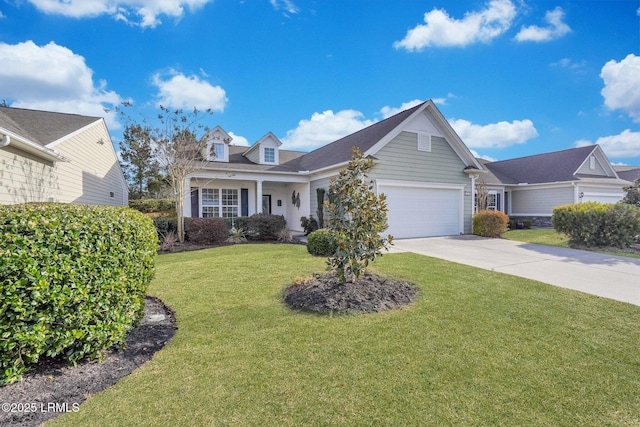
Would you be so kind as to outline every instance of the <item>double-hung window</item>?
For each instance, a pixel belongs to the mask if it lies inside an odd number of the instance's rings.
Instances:
[[[239,204],[238,189],[222,189],[222,212],[221,216],[225,218],[234,218],[238,216]]]
[[[223,143],[212,143],[210,147],[209,154],[209,158],[213,160],[223,160],[225,156],[224,155],[224,148],[225,148]]]
[[[264,147],[264,162],[267,163],[275,163],[275,148],[268,147]]]
[[[202,217],[219,217],[219,208],[220,204],[219,189],[203,188],[202,191]]]

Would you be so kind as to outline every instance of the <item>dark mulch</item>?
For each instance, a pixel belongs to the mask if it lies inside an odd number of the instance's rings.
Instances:
[[[373,274],[367,273],[352,283],[341,283],[334,273],[322,274],[291,285],[284,290],[284,301],[292,308],[323,313],[364,313],[377,312],[399,308],[410,304],[418,295],[417,289],[409,283]]]
[[[132,330],[127,337],[125,350],[110,350],[104,362],[87,361],[81,362],[75,367],[69,367],[66,363],[59,361],[45,360],[31,368],[30,372],[25,374],[22,382],[0,387],[0,402],[3,406],[0,412],[0,426],[37,426],[47,420],[60,415],[65,411],[79,411],[78,405],[90,396],[107,388],[151,359],[154,354],[166,345],[175,333],[176,327],[174,313],[159,300],[147,296],[143,319],[138,327]],[[14,406],[7,408],[6,403]]]

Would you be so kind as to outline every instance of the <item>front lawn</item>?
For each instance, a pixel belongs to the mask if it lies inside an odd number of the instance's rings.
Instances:
[[[640,308],[519,278],[407,253],[386,255],[373,264],[377,272],[413,282],[421,290],[417,302],[405,309],[372,315],[327,316],[295,312],[281,304],[281,292],[295,278],[324,270],[325,259],[311,257],[301,245],[238,245],[195,252],[164,255],[159,258],[157,277],[149,291],[175,309],[179,328],[173,340],[147,365],[81,405],[78,413],[64,414],[51,425],[99,426],[312,425],[593,425],[640,425]]]

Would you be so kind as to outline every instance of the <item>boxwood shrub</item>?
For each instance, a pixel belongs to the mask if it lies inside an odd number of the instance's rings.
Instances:
[[[250,239],[255,240],[276,240],[278,237],[278,233],[287,226],[284,216],[260,213],[261,214],[255,214],[249,217],[247,223],[247,234]]]
[[[307,238],[307,249],[309,253],[315,256],[324,256],[328,257],[334,254],[336,250],[336,245],[332,242],[331,237],[331,232],[327,229],[319,229],[310,233]]]
[[[145,291],[154,274],[157,245],[156,231],[151,219],[132,209],[119,207],[54,204],[29,204],[25,205],[0,206],[0,384],[18,381],[29,366],[44,357],[61,358],[73,364],[83,358],[100,358],[102,351],[112,346],[124,344],[127,333],[143,316]]]
[[[487,237],[499,237],[500,235],[508,230],[509,218],[506,214],[500,211],[486,210],[481,210],[473,217],[473,232],[477,235]]]
[[[207,218],[185,218],[185,232],[186,238],[190,243],[204,245],[213,244],[217,244],[225,242],[229,236],[229,230],[225,221],[223,218],[218,218],[211,217]]]
[[[629,246],[637,239],[640,232],[640,211],[637,207],[623,203],[613,204],[607,204],[595,202],[585,202],[555,207],[552,216],[552,222],[556,230],[569,236],[571,244],[577,245],[602,247],[611,246],[624,248]]]

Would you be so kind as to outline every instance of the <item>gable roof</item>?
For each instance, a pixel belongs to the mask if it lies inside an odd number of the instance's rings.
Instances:
[[[317,170],[347,162],[350,160],[352,147],[356,146],[363,152],[367,151],[402,123],[420,108],[424,107],[427,101],[381,121],[375,123],[352,134],[346,136],[306,154],[298,160],[298,164],[299,170]]]
[[[102,118],[60,113],[25,109],[9,107],[0,107],[0,128],[4,129],[22,138],[45,147],[49,144],[58,140],[84,127],[101,119]]]
[[[581,177],[576,173],[593,152],[602,148],[592,145],[547,153],[494,162],[483,161],[485,167],[490,173],[483,177],[483,181],[488,183],[517,184],[527,183],[529,184],[572,181]],[[599,176],[603,179],[608,177]],[[608,178],[617,178],[613,176]]]
[[[631,166],[613,165],[614,168],[621,179],[632,182],[639,178],[640,178],[640,166]]]

